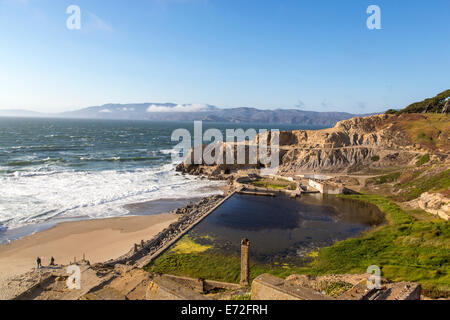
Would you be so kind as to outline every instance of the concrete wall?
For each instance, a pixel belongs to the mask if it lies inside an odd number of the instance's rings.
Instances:
[[[263,274],[255,279],[252,284],[251,295],[252,300],[335,300],[331,297],[329,297],[313,290],[307,288],[290,286],[282,279],[269,274]]]
[[[322,175],[314,174],[299,174],[301,175],[297,175],[297,177],[307,179],[321,180],[324,181],[329,180],[333,177],[331,176]]]
[[[208,298],[200,294],[189,288],[185,287],[179,283],[162,277],[154,277],[150,282],[147,290],[146,297],[147,300],[209,300]]]
[[[310,179],[309,182],[309,186],[319,191],[320,193],[325,194],[330,194],[334,195],[341,194],[344,192],[344,187],[341,185],[332,184],[320,182]]]
[[[316,181],[310,179],[309,182],[309,186],[317,190],[321,193],[324,193],[324,186],[323,184]]]

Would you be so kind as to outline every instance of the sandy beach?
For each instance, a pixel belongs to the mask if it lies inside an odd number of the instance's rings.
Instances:
[[[142,240],[148,240],[177,220],[178,216],[174,214],[158,214],[160,215],[128,217],[70,222],[60,224],[51,229],[32,235],[5,245],[0,245],[0,290],[2,292],[9,278],[32,270],[35,266],[36,257],[41,257],[43,265],[48,265],[51,257],[53,256],[57,264],[69,264],[76,257],[78,261],[85,255],[87,260],[93,263],[101,262],[118,257],[128,252],[132,247],[134,243],[138,243]]]

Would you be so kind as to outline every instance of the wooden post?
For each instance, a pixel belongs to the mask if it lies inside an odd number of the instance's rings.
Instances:
[[[249,252],[250,242],[247,238],[243,238],[241,242],[241,277],[240,284],[243,286],[248,286],[249,284],[250,272],[250,265]]]

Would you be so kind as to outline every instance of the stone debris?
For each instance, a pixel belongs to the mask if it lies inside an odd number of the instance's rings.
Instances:
[[[420,300],[421,296],[421,284],[404,282],[396,283],[389,282],[385,279],[381,279],[381,287],[378,289],[369,289],[367,285],[368,274],[358,275],[335,275],[318,277],[305,275],[294,275],[289,277],[285,280],[268,274],[264,274],[256,278],[252,285],[252,300],[335,300]],[[338,288],[342,288],[344,292],[340,293]]]

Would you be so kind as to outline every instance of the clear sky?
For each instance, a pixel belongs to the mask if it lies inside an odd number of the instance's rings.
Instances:
[[[250,0],[0,0],[0,109],[25,109],[49,112],[59,112],[108,103],[154,102],[203,103],[224,107],[297,108],[306,110],[366,113],[401,107],[450,88],[450,1],[446,0],[382,0],[363,1],[359,0],[274,1]],[[70,30],[66,27],[67,7],[74,4],[81,8],[81,30]],[[369,30],[366,25],[368,5],[378,5],[381,9],[381,30]]]

